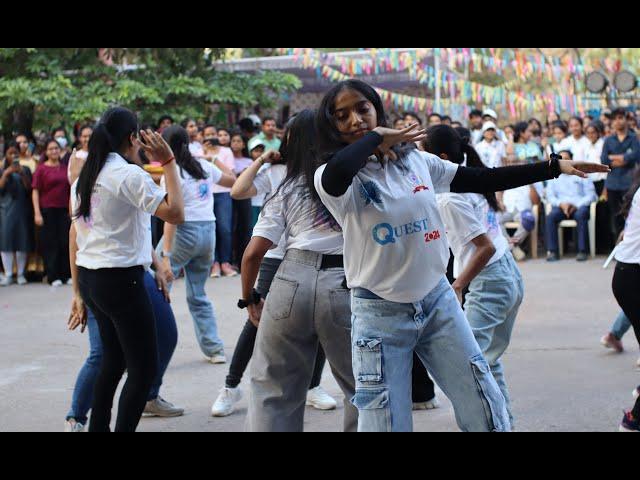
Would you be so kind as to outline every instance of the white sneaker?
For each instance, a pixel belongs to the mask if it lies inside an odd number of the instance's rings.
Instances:
[[[210,357],[206,357],[209,362],[213,364],[224,364],[227,362],[226,357],[224,352],[220,352],[215,354]]]
[[[77,422],[73,419],[72,419],[65,421],[65,433],[83,433],[85,430],[85,426],[81,423]]]
[[[22,276],[18,276],[17,280],[17,284],[21,286],[25,285],[29,282],[27,280],[24,276],[20,275]]]
[[[225,387],[221,389],[219,394],[211,409],[211,415],[215,417],[222,417],[230,415],[235,409],[235,404],[241,400],[242,396],[242,392],[239,387],[233,388]]]
[[[56,288],[62,286],[63,284],[64,283],[60,280],[56,280],[52,282],[51,286]]]
[[[0,286],[7,286],[11,285],[13,281],[13,277],[11,276],[3,276],[1,280],[0,278]]]
[[[71,278],[67,280],[66,284],[67,286],[71,286],[73,285],[73,281]]]
[[[336,408],[337,404],[336,400],[327,393],[320,385],[314,388],[309,390],[307,396],[306,405],[311,406],[319,410],[331,410]]]
[[[633,398],[637,400],[640,396],[640,386],[639,386],[632,392]]]
[[[165,418],[182,416],[184,413],[184,409],[173,405],[159,396],[155,399],[147,402],[142,416],[149,417],[161,417]]]
[[[435,397],[430,400],[425,402],[415,402],[414,401],[412,410],[428,410],[435,409],[440,407],[440,403],[438,399]]]

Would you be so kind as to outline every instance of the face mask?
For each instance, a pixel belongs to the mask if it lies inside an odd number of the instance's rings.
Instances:
[[[68,141],[65,137],[59,137],[55,139],[60,146],[61,148],[62,149],[66,148]]]

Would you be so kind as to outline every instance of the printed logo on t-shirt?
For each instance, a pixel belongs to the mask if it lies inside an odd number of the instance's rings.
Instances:
[[[422,191],[429,190],[429,187],[423,184],[415,173],[411,172],[408,174],[408,178],[413,187],[413,193],[416,194]]]
[[[361,197],[365,200],[365,205],[368,205],[372,203],[382,204],[381,191],[379,186],[373,181],[368,181],[360,185],[360,193]]]
[[[375,226],[372,231],[373,239],[379,244],[384,246],[395,242],[403,237],[419,233],[424,235],[425,243],[429,243],[435,240],[439,240],[441,237],[439,230],[429,231],[429,223],[427,218],[400,225],[395,227],[388,223],[381,223]]]
[[[198,191],[199,199],[205,201],[203,200],[208,200],[208,199],[211,195],[209,188],[209,186],[206,180],[200,180],[198,183]]]

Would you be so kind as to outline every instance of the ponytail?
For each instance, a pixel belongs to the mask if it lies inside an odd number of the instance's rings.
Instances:
[[[187,171],[190,176],[198,180],[206,179],[207,175],[199,161],[194,158],[189,149],[189,137],[185,128],[178,125],[172,125],[164,130],[162,135],[171,148],[176,160],[176,162],[180,170],[181,177],[184,178],[183,171]]]
[[[107,160],[108,155],[119,150],[129,138],[133,134],[137,131],[137,119],[134,113],[122,107],[117,107],[107,110],[93,132],[89,142],[89,150],[87,159],[78,179],[77,192],[79,204],[74,217],[88,219],[91,214],[91,197],[98,177]]]

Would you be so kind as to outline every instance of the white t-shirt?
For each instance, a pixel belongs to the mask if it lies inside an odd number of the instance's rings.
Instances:
[[[634,195],[629,215],[626,221],[623,241],[619,245],[615,257],[617,261],[630,264],[640,264],[640,189]]]
[[[584,160],[591,163],[602,164],[601,155],[602,151],[604,142],[604,138],[599,138],[595,144],[589,141],[584,150],[585,158]],[[595,182],[606,180],[608,173],[595,173],[588,176]]]
[[[503,196],[503,202],[506,208],[507,212],[511,213],[520,212],[527,210],[531,210],[533,206],[531,199],[531,186],[527,185],[513,189],[504,191]]]
[[[502,141],[495,139],[490,143],[485,140],[483,140],[476,145],[475,148],[484,164],[489,168],[496,168],[502,166],[502,160],[505,155],[505,145]]]
[[[258,194],[251,198],[251,203],[253,207],[262,207],[264,203],[265,199],[265,195],[263,194]],[[263,172],[267,170],[271,167],[271,164],[265,164],[260,167],[258,174],[256,178]]]
[[[443,222],[439,213],[435,194],[447,192],[458,169],[457,165],[425,152],[412,149],[404,158],[401,165],[397,162],[380,162],[370,159],[363,169],[359,171],[345,194],[334,198],[323,189],[321,179],[326,165],[319,167],[315,174],[315,186],[323,202],[342,227],[345,239],[344,258],[347,281],[350,288],[364,288],[389,301],[405,303],[421,301],[444,277],[450,255]]]
[[[197,141],[194,141],[189,143],[189,150],[192,155],[196,158],[205,159],[204,155],[204,151],[203,147],[201,143]]]
[[[259,236],[272,241],[275,247],[284,235],[285,251],[292,248],[311,251],[323,254],[336,255],[343,254],[343,237],[341,228],[334,218],[320,201],[314,202],[305,182],[299,180],[294,184],[281,189],[272,197],[266,201],[258,221],[253,231],[253,236]]]
[[[586,136],[582,136],[578,139],[570,135],[562,142],[564,149],[568,148],[572,153],[574,161],[585,161],[586,150],[591,143]]]
[[[215,221],[214,208],[213,186],[217,184],[222,177],[222,171],[212,164],[204,160],[196,158],[207,175],[206,179],[194,179],[186,170],[182,170],[179,174],[184,201],[185,222],[206,221]],[[164,175],[161,180],[161,187],[166,188],[166,181]]]
[[[274,194],[286,176],[287,172],[287,167],[281,164],[273,165],[271,165],[265,169],[260,169],[257,176],[254,180],[253,184],[257,191],[263,198],[267,198]],[[266,258],[283,259],[286,252],[286,239],[281,238],[277,247],[269,250],[265,256]]]
[[[446,227],[447,237],[454,255],[454,276],[457,277],[466,269],[477,249],[472,240],[485,233],[494,245],[496,252],[486,265],[490,265],[501,259],[509,249],[509,244],[504,236],[498,220],[498,214],[491,209],[485,197],[481,195],[472,193],[459,194],[453,193],[437,194],[439,209]]]
[[[76,226],[78,250],[76,260],[77,265],[92,270],[104,268],[125,268],[142,265],[147,268],[152,264],[151,217],[156,211],[166,195],[165,191],[156,185],[150,175],[138,166],[129,163],[118,154],[112,152],[108,156],[105,164],[98,176],[91,199],[91,216],[86,220],[82,217],[74,220]],[[71,198],[73,211],[78,210],[77,181],[72,186]]]
[[[253,163],[253,160],[249,158],[245,157],[234,157],[235,162],[234,167],[234,174],[239,175],[247,168]]]

